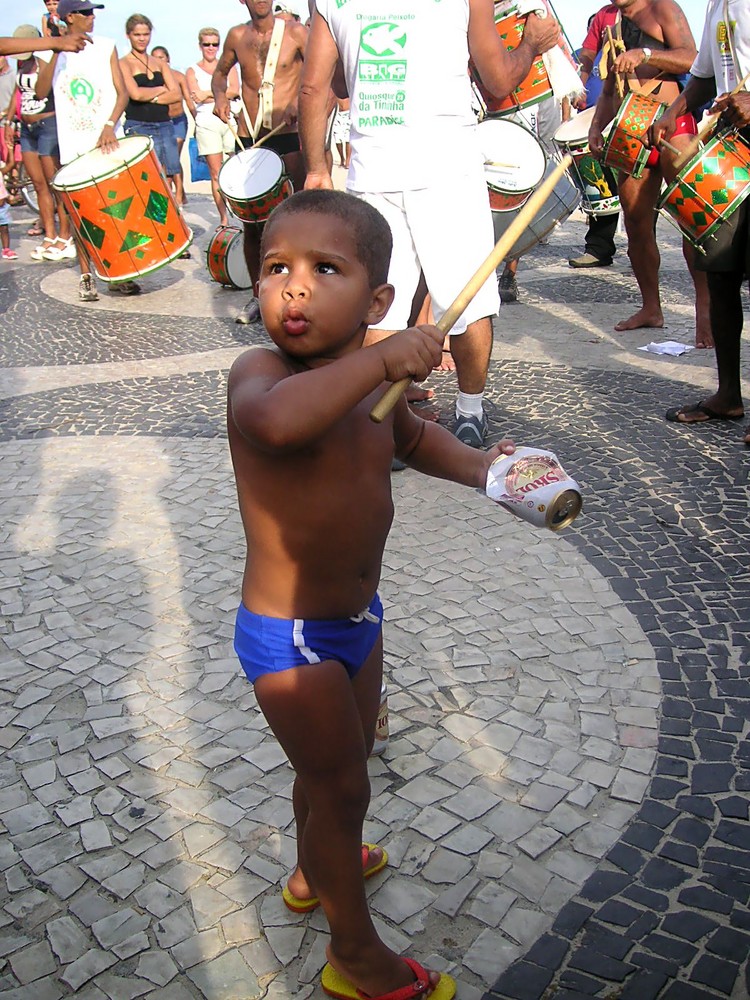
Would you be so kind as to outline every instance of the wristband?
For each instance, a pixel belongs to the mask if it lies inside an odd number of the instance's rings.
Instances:
[[[644,58],[643,59],[643,63],[648,63],[652,56],[652,52],[651,48],[647,47],[643,47],[642,50]]]
[[[115,126],[115,122],[111,120],[108,120],[104,123],[106,128],[107,127],[114,128]]]

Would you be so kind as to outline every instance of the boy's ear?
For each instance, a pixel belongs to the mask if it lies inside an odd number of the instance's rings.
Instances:
[[[395,294],[395,289],[391,284],[384,283],[372,290],[371,295],[372,295],[371,302],[365,321],[368,326],[379,323],[384,318],[393,302]]]

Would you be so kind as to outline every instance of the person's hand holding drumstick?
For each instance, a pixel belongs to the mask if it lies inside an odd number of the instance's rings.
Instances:
[[[742,91],[738,93],[723,94],[717,97],[709,113],[720,115],[724,121],[738,128],[743,128],[750,125],[750,93]]]

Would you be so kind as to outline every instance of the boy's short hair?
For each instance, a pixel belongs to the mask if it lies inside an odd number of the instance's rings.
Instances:
[[[261,255],[264,251],[267,235],[272,227],[272,223],[289,215],[309,213],[335,217],[344,221],[351,229],[358,259],[365,268],[371,289],[387,282],[393,241],[390,227],[381,213],[367,202],[353,195],[337,190],[308,190],[296,193],[276,207],[271,214],[264,230],[261,245]]]

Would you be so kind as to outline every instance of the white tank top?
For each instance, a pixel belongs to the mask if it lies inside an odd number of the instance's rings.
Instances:
[[[352,160],[346,187],[359,191],[396,191],[429,187],[437,176],[463,174],[482,161],[475,135],[476,120],[471,108],[472,97],[468,69],[469,0],[347,0],[317,0],[317,9],[328,24],[341,56],[351,102],[350,108]]]
[[[212,74],[209,73],[196,64],[191,67],[196,75],[196,81],[199,89],[204,90],[211,91]],[[213,98],[209,98],[204,101],[196,105],[196,118],[208,117],[212,116],[215,104]]]

